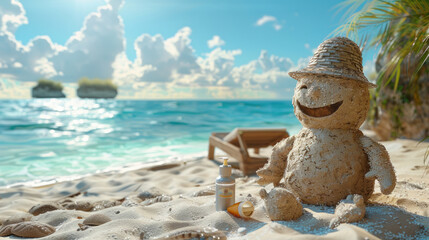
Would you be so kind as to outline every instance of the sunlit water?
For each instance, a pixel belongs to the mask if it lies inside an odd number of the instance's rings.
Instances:
[[[80,176],[91,173],[121,168],[147,162],[165,160],[179,160],[189,156],[205,156],[207,152],[209,134],[215,131],[229,131],[236,127],[286,127],[291,134],[297,133],[301,127],[293,112],[291,101],[131,101],[109,100],[53,99],[35,99],[31,100],[0,100],[0,187],[25,182],[35,184],[74,176]]]

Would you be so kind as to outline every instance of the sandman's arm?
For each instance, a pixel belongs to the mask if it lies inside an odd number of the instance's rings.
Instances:
[[[364,150],[368,157],[370,168],[369,172],[365,176],[366,178],[371,179],[375,179],[379,180],[381,192],[384,194],[390,194],[396,186],[396,176],[387,151],[384,146],[380,144],[365,136],[361,136],[360,140]]]
[[[287,157],[293,146],[294,141],[296,136],[291,136],[281,141],[274,146],[272,154],[270,159],[267,164],[256,172],[259,177],[258,184],[263,185],[267,184],[272,183],[277,186],[282,178],[285,170],[287,161]]]

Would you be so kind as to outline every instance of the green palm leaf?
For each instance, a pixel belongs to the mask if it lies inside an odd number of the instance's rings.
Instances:
[[[348,0],[338,5],[339,11],[344,11],[343,21],[345,22],[334,31],[334,35],[345,35],[353,39],[365,48],[380,48],[378,58],[385,59],[389,59],[378,73],[376,81],[377,87],[371,99],[375,104],[386,104],[388,96],[384,96],[380,95],[386,87],[397,93],[403,101],[412,101],[416,106],[421,103],[421,99],[419,95],[420,85],[419,80],[423,74],[429,75],[429,0]],[[392,121],[398,121],[401,113],[401,104],[396,104],[393,109],[397,112],[392,115],[396,118]],[[426,163],[429,156],[429,150],[427,150],[424,157],[424,163]],[[401,77],[401,73],[409,78]],[[399,103],[396,99],[393,103]],[[373,112],[377,112],[376,108]]]

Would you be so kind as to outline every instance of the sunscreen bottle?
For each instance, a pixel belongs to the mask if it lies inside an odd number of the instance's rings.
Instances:
[[[228,159],[226,156],[222,165],[220,165],[219,170],[220,175],[216,180],[216,211],[225,211],[229,207],[235,203],[235,179],[231,177],[231,169],[232,171],[231,165],[228,165]]]

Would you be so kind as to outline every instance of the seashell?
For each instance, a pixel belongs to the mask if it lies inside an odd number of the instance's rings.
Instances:
[[[47,236],[55,232],[55,228],[48,224],[46,224],[38,222],[30,221],[26,221],[28,222],[23,222],[13,225],[13,228],[11,229],[11,233],[15,235],[15,236],[29,238],[35,238]]]
[[[0,237],[5,237],[10,235],[13,233],[11,232],[12,228],[16,225],[15,224],[11,224],[9,225],[5,225],[1,228],[0,229]]]
[[[3,226],[4,226],[8,225],[22,222],[26,221],[30,221],[32,217],[32,215],[28,213],[23,213],[25,214],[20,214],[9,217],[6,221],[3,222]]]
[[[90,211],[92,210],[93,206],[93,205],[91,202],[87,201],[74,201],[70,199],[65,199],[65,200],[58,202],[63,208],[70,210]]]
[[[157,240],[175,240],[196,239],[207,239],[226,240],[227,238],[225,234],[217,229],[212,227],[207,227],[203,228],[192,226],[191,227],[187,227],[179,229],[158,238],[154,238]]]
[[[70,199],[67,198],[67,199],[62,200],[57,202],[57,204],[64,208],[68,209],[67,206],[72,203],[74,203],[74,201]]]
[[[90,216],[83,221],[83,224],[91,226],[98,226],[108,222],[112,220],[107,216],[103,214],[97,213],[99,214],[94,214]]]
[[[32,207],[28,212],[35,216],[48,212],[48,211],[52,211],[57,210],[61,208],[60,206],[54,203],[50,203],[46,204],[39,204]]]
[[[72,210],[76,209],[76,203],[74,202],[66,202],[62,204],[63,207],[68,210]]]
[[[61,205],[66,204],[66,203],[70,203],[74,202],[74,201],[68,198],[64,199],[64,200],[57,202]]]
[[[131,207],[138,206],[141,201],[141,199],[136,197],[128,197],[124,200],[126,201],[123,201],[121,205],[125,207]]]
[[[150,199],[148,199],[142,202],[141,205],[146,206],[156,203],[161,202],[167,202],[172,200],[172,197],[167,195],[163,195]]]
[[[120,205],[122,204],[122,201],[114,200],[115,201],[102,200],[104,201],[99,201],[92,204],[93,206],[91,210],[92,211],[96,211]]]
[[[254,208],[253,204],[249,201],[243,201],[245,202],[240,202],[236,203],[231,206],[227,208],[227,211],[236,217],[247,218],[249,218],[252,214],[254,212]]]
[[[93,209],[93,204],[91,202],[87,201],[77,201],[76,204],[76,210],[85,211],[91,211],[92,207]]]

